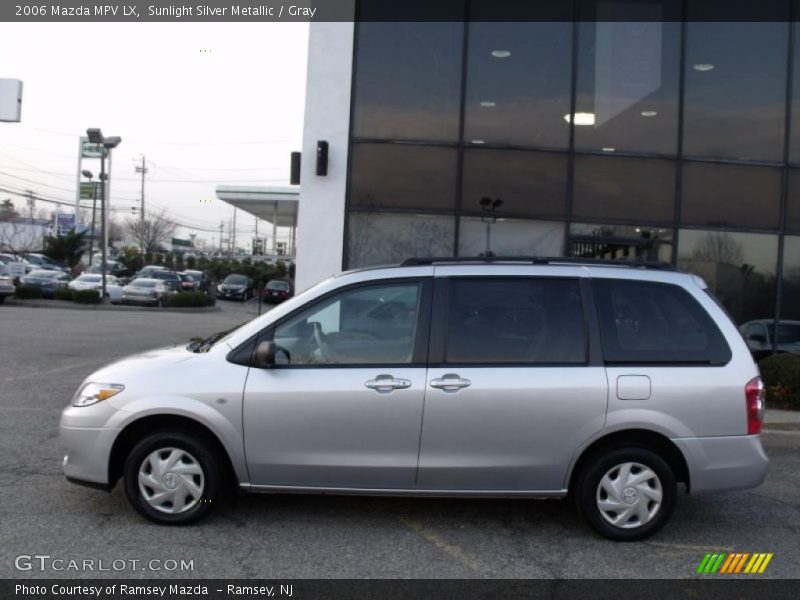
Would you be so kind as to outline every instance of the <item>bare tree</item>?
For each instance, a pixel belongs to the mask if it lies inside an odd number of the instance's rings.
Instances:
[[[4,199],[0,205],[0,222],[4,222],[9,221],[20,216],[13,203],[12,199]]]
[[[136,241],[138,246],[143,249],[146,254],[158,251],[159,247],[170,241],[174,234],[177,228],[176,224],[166,216],[165,211],[158,213],[150,212],[150,217],[143,220],[138,219],[134,219],[127,222],[127,228],[132,238]]]
[[[8,221],[0,223],[0,252],[10,252],[14,254],[24,254],[30,252],[40,252],[44,244],[44,230],[39,226],[30,224],[30,223],[18,221]]]
[[[700,239],[693,251],[692,256],[693,260],[707,261],[738,266],[744,264],[744,253],[742,245],[738,242],[727,232],[709,232]]]
[[[108,223],[109,227],[109,231],[108,238],[111,243],[123,240],[125,231],[123,226],[118,220],[111,218]]]

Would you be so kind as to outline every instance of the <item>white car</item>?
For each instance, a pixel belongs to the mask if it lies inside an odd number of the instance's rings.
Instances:
[[[87,273],[80,276],[68,284],[68,288],[74,290],[97,290],[99,293],[102,288],[102,276],[98,273]],[[117,278],[108,274],[106,277],[106,295],[112,303],[120,303],[122,300],[122,286]]]

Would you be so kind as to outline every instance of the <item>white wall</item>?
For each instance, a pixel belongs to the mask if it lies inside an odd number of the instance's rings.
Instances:
[[[297,236],[296,289],[301,291],[341,271],[343,251],[346,183],[354,28],[354,23],[310,23],[306,99]],[[318,139],[329,142],[328,176],[316,176],[316,147]]]

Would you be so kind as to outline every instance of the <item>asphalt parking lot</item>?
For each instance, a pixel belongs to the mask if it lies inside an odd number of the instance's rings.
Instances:
[[[252,318],[256,305],[220,302],[221,311],[205,313],[169,313],[157,311],[102,311],[0,306],[0,541],[0,577],[175,576],[187,577],[340,578],[577,578],[679,578],[692,576],[706,551],[773,552],[774,557],[763,577],[796,577],[800,545],[800,431],[784,431],[764,435],[772,463],[766,483],[753,491],[681,498],[671,521],[661,533],[647,542],[620,544],[600,539],[581,523],[566,501],[415,499],[252,495],[237,500],[197,526],[178,528],[160,527],[143,520],[130,508],[119,484],[110,494],[69,484],[62,476],[57,424],[60,412],[82,379],[97,367],[124,355],[211,334]],[[14,567],[16,556],[37,554],[68,560],[123,560],[129,564],[121,571],[21,571]],[[143,570],[142,564],[153,559],[193,561],[192,570],[177,573]]]

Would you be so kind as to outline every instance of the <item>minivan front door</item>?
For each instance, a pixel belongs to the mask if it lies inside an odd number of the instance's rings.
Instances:
[[[273,339],[276,345],[276,365],[266,369],[250,368],[244,396],[244,425],[246,458],[252,485],[259,486],[359,489],[406,489],[414,487],[424,397],[431,283],[427,279],[386,281],[352,286],[297,312],[264,333],[263,339]]]
[[[431,365],[428,375],[417,484],[419,489],[460,491],[559,492],[565,488],[569,463],[583,443],[603,427],[607,405],[607,381],[603,364],[591,365],[587,329],[583,309],[585,294],[577,278],[497,277],[493,278],[453,278],[436,287],[436,307],[432,316]]]

